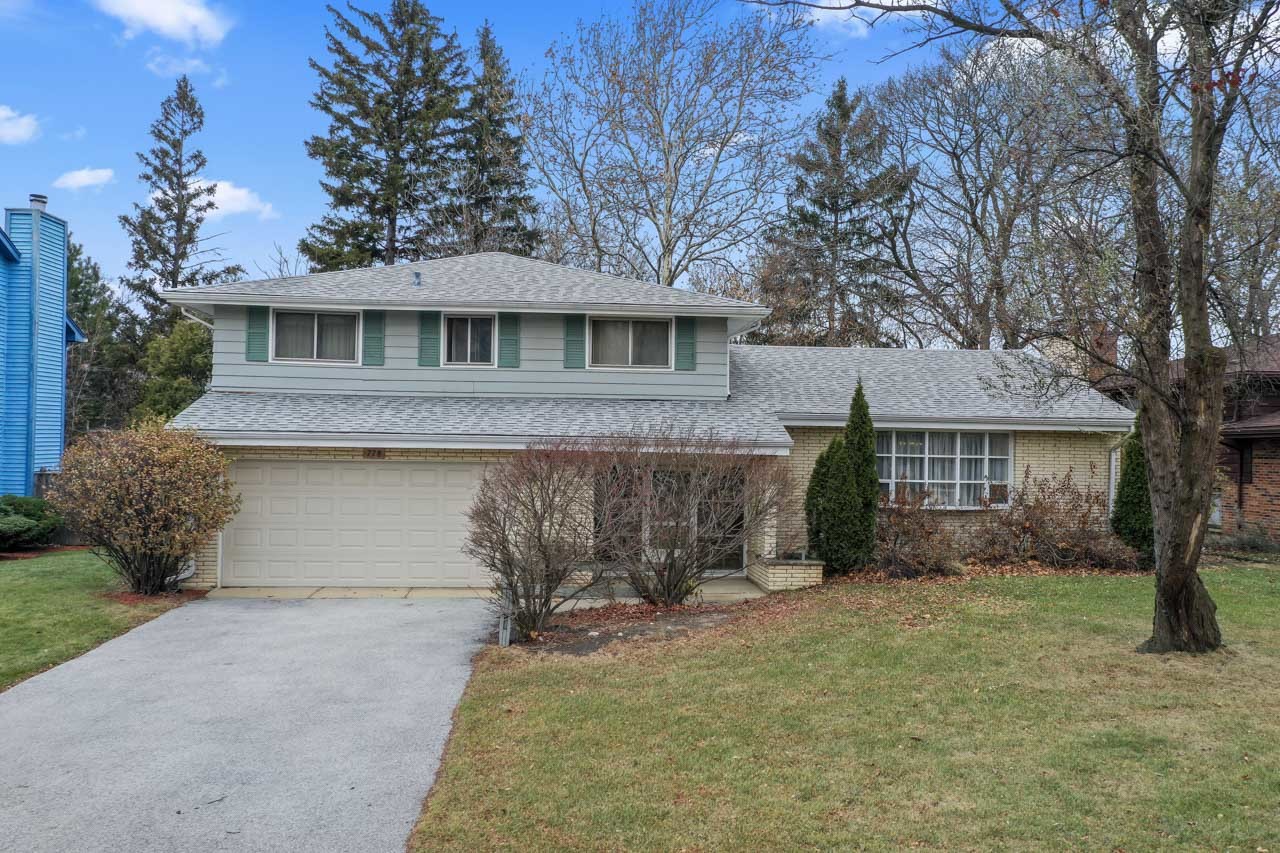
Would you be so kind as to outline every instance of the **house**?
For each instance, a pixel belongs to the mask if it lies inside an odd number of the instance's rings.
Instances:
[[[786,456],[803,488],[818,453],[843,426],[857,379],[863,379],[874,419],[885,491],[892,476],[933,492],[958,525],[986,498],[1002,501],[1025,468],[1040,477],[1069,471],[1098,489],[1112,489],[1116,446],[1131,424],[1132,413],[1089,388],[1050,402],[1010,393],[993,376],[1034,373],[1038,363],[1019,354],[967,351],[764,347],[732,343],[769,314],[763,306],[493,252],[394,266],[167,291],[165,298],[212,322],[214,363],[210,390],[173,421],[226,448],[244,505],[234,522],[198,556],[193,584],[205,586],[487,586],[486,574],[462,553],[467,505],[486,466],[542,437],[604,435],[655,426],[702,430],[748,443],[759,453]],[[816,579],[744,554],[749,576],[768,589]],[[793,512],[778,538],[803,551],[803,518]]]
[[[44,195],[30,195],[30,207],[6,209],[0,236],[0,353],[3,357],[3,369],[0,373],[0,494],[32,495],[36,490],[39,473],[58,471],[64,442],[66,347],[73,342],[84,342],[84,336],[66,314],[67,286],[67,222],[46,212],[47,200]]]
[[[1280,334],[1272,334],[1243,345],[1227,348],[1224,381],[1224,406],[1218,458],[1218,484],[1213,522],[1225,531],[1257,529],[1274,539],[1280,539]],[[1124,377],[1113,377],[1096,387],[1119,402],[1136,409],[1134,380]],[[1176,386],[1183,374],[1182,359],[1170,361],[1171,378]]]

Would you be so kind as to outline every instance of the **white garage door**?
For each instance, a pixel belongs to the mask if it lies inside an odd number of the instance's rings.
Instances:
[[[244,460],[234,463],[231,474],[242,496],[242,509],[223,534],[222,583],[229,586],[486,586],[487,574],[461,552],[467,526],[465,514],[484,469],[483,463],[455,462],[352,462],[261,460]]]

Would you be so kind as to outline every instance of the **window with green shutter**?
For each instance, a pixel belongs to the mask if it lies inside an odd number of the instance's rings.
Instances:
[[[676,328],[675,347],[675,369],[681,371],[692,371],[697,369],[696,347],[697,323],[696,318],[686,317],[677,317],[675,323]]]
[[[569,369],[584,369],[586,365],[586,319],[584,315],[564,315],[564,368]]]
[[[245,359],[251,362],[268,362],[269,340],[270,309],[265,306],[247,306],[246,318]]]
[[[441,312],[419,312],[419,341],[418,364],[425,367],[440,367]]]
[[[509,314],[505,313],[498,316],[498,355],[497,366],[501,368],[520,368],[520,316],[516,314]]]
[[[370,366],[380,366],[384,365],[385,349],[385,311],[365,311],[363,315],[362,350],[362,364]]]

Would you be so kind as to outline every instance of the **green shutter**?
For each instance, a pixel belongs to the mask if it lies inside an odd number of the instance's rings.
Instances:
[[[505,313],[498,316],[498,359],[497,366],[501,368],[520,368],[520,316],[516,314],[509,314]]]
[[[263,362],[268,361],[270,311],[268,307],[262,306],[247,306],[247,316],[245,346],[245,360],[252,362]]]
[[[430,367],[440,367],[441,312],[419,312],[419,341],[418,362],[419,366]]]
[[[586,365],[586,354],[585,327],[586,319],[584,315],[564,315],[564,368],[569,369],[583,369]]]
[[[697,349],[696,344],[697,322],[696,318],[686,317],[677,317],[675,321],[675,370],[690,371],[696,370],[697,364],[696,353]]]
[[[380,366],[384,364],[385,349],[385,311],[364,311],[363,315],[362,332],[362,364],[370,366]]]

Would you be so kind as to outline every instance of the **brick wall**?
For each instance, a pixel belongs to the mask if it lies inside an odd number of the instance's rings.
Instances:
[[[1020,431],[1011,433],[1013,446],[1013,478],[1015,487],[1027,471],[1034,477],[1062,477],[1069,469],[1077,483],[1106,493],[1109,488],[1110,451],[1122,441],[1123,436],[1117,433],[1047,432]],[[789,459],[797,496],[791,503],[789,516],[780,525],[780,541],[789,550],[803,550],[807,539],[803,508],[803,496],[817,457],[841,431],[834,428],[788,427],[794,443]],[[974,523],[976,512],[962,510],[940,510],[944,524],[961,535]]]
[[[1253,442],[1252,453],[1252,481],[1238,487],[1233,476],[1221,486],[1222,506],[1222,529],[1229,532],[1245,527],[1257,527],[1273,537],[1280,537],[1280,439],[1258,439]],[[1243,512],[1239,512],[1238,501],[1243,498]]]
[[[499,461],[511,455],[510,451],[455,449],[384,449],[384,459],[365,459],[363,448],[280,447],[226,447],[222,450],[233,461],[239,459],[323,460],[356,461],[374,464],[395,461]],[[210,538],[195,556],[196,572],[184,585],[190,588],[211,588],[217,585],[218,536]]]

